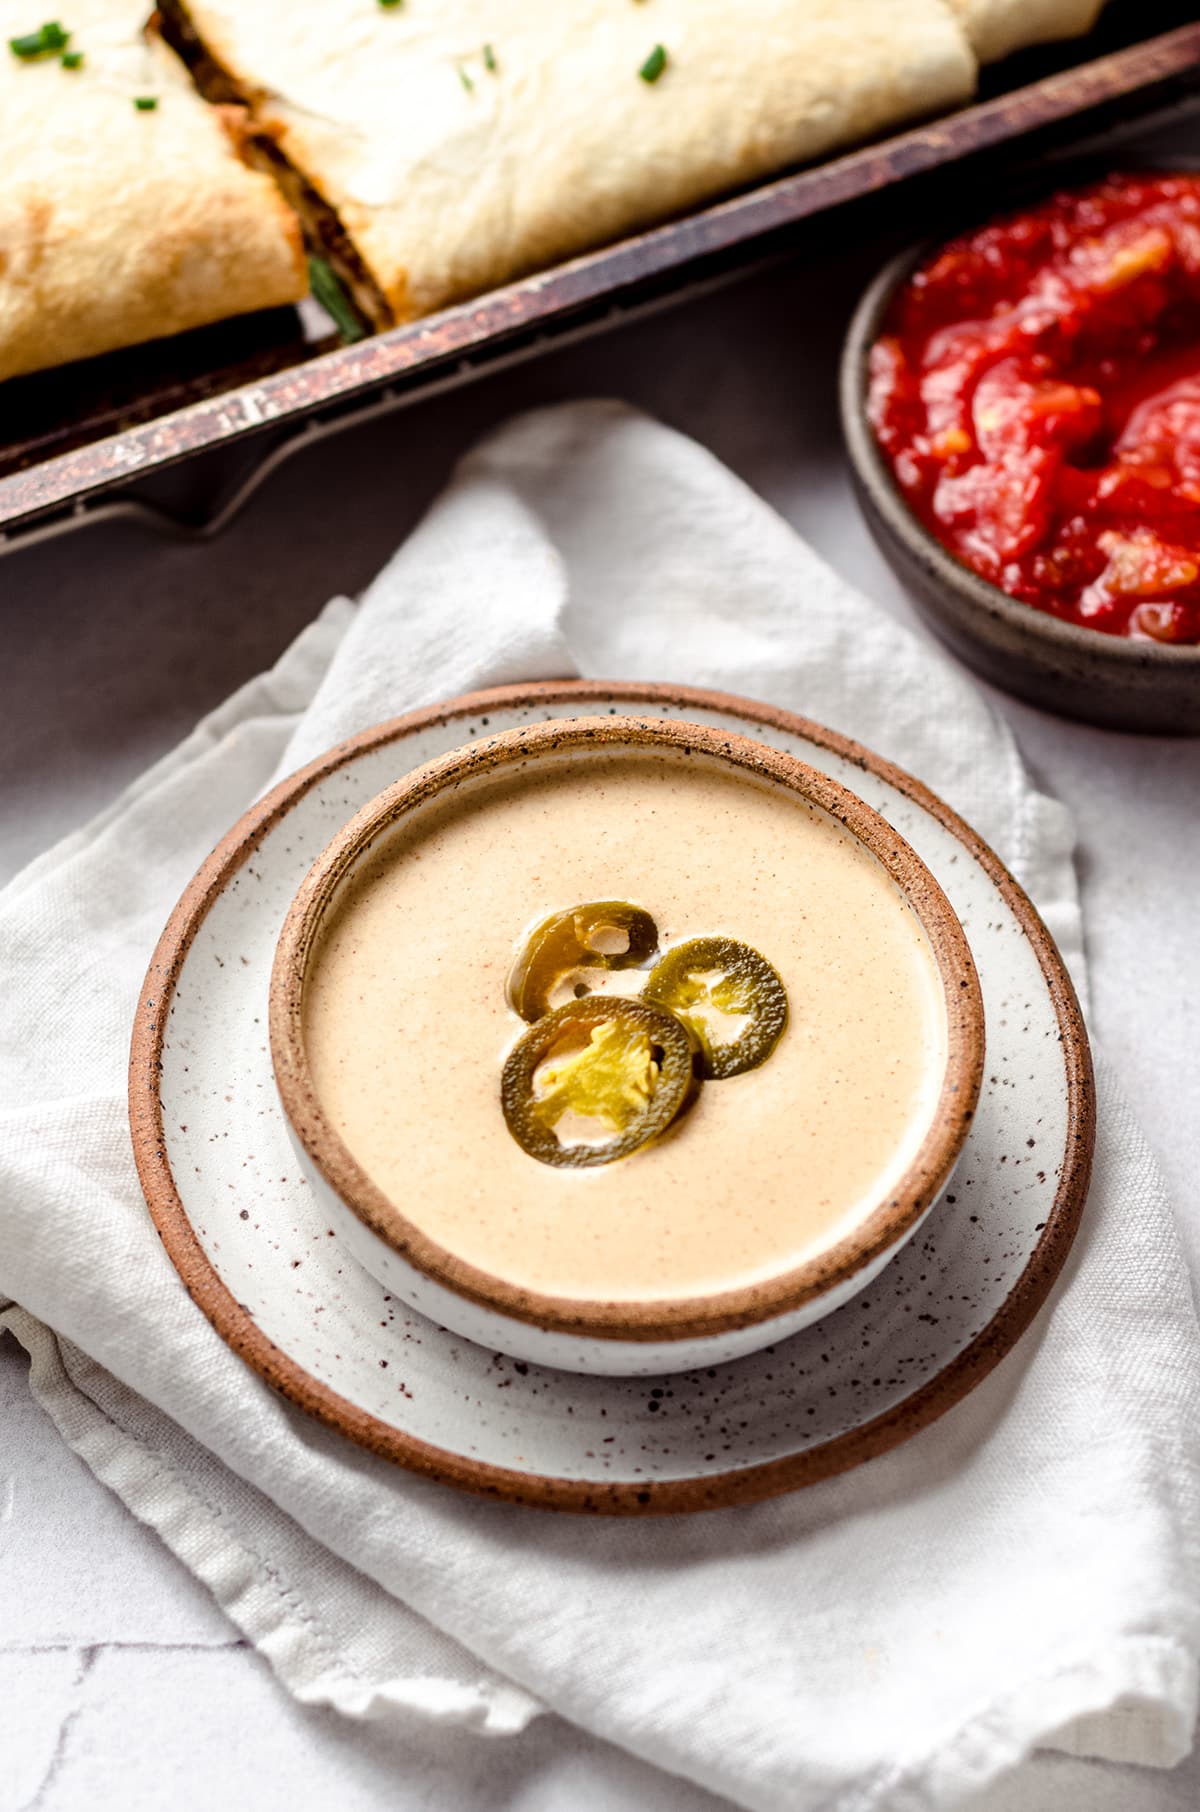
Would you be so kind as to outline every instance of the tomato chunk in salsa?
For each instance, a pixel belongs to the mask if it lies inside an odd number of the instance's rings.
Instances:
[[[900,489],[916,515],[959,560],[1014,597],[1064,619],[1104,632],[1176,643],[1200,643],[1200,175],[1116,174],[1088,188],[1069,191],[949,242],[918,269],[895,297],[870,357],[868,409],[872,426]]]

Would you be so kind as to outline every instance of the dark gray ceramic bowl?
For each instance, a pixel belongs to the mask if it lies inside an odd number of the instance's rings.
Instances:
[[[925,241],[890,262],[866,291],[852,319],[844,345],[840,377],[840,414],[858,496],[873,535],[893,569],[909,589],[936,632],[960,658],[988,680],[1046,710],[1108,727],[1164,734],[1200,734],[1200,646],[1175,646],[1114,636],[1070,624],[1012,598],[956,561],[914,516],[896,486],[866,417],[867,360],[893,295],[938,242]]]

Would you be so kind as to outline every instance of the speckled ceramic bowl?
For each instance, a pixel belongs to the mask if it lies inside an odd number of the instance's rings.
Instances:
[[[926,1218],[947,1182],[967,1136],[980,1088],[984,1047],[982,1000],[972,958],[959,921],[933,876],[893,828],[847,789],[792,757],[746,738],[691,723],[608,716],[534,725],[458,749],[415,771],[365,806],[320,855],[294,900],[279,940],[270,992],[271,1050],[278,1089],[297,1154],[332,1224],[363,1265],[400,1300],[485,1347],[560,1369],[620,1375],[652,1375],[727,1361],[789,1335],[838,1307],[869,1283]],[[322,927],[382,838],[433,804],[519,764],[577,762],[626,750],[687,754],[805,799],[849,831],[887,872],[922,928],[941,986],[946,1018],[945,1061],[936,1100],[918,1149],[899,1183],[858,1218],[850,1231],[812,1259],[755,1283],[700,1297],[616,1302],[541,1294],[485,1272],[444,1246],[422,1228],[417,1207],[389,1198],[366,1173],[330,1122],[313,1079],[304,1035],[306,991]]]
[[[874,280],[855,311],[844,344],[840,377],[841,419],[857,493],[873,537],[938,634],[959,657],[988,680],[1044,709],[1107,727],[1163,734],[1200,734],[1200,646],[1177,646],[1111,635],[1069,623],[1011,597],[957,561],[916,518],[896,486],[866,415],[868,359],[894,294],[941,241],[928,240],[899,255]]]

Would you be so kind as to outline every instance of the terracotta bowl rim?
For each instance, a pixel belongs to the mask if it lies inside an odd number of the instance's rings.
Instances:
[[[361,808],[319,855],[293,900],[280,934],[270,983],[269,1020],[272,1061],[285,1117],[311,1163],[344,1205],[397,1255],[436,1284],[487,1310],[548,1331],[601,1340],[668,1342],[715,1335],[773,1319],[817,1300],[857,1274],[900,1242],[932,1205],[964,1144],[979,1096],[985,1059],[982,995],[966,936],[945,894],[927,867],[891,825],[847,788],[796,758],[734,732],[675,719],[613,715],[555,720],[508,731],[452,750],[406,775]],[[308,963],[326,913],[341,884],[381,836],[447,790],[541,759],[583,758],[613,749],[696,754],[761,781],[772,782],[820,807],[859,839],[896,883],[922,928],[941,979],[947,1030],[946,1062],[939,1095],[921,1146],[893,1191],[826,1252],[753,1284],[681,1298],[612,1301],[579,1299],[527,1289],[470,1264],[430,1236],[366,1175],[326,1117],[309,1069],[303,1033],[303,1006]]]
[[[843,343],[839,375],[839,404],[844,440],[857,478],[888,529],[928,570],[945,591],[987,618],[999,619],[1026,641],[1084,661],[1103,663],[1113,675],[1146,671],[1147,667],[1200,675],[1200,644],[1166,644],[1147,638],[1119,636],[1065,621],[1011,596],[956,559],[918,519],[897,486],[866,414],[867,359],[894,295],[911,274],[931,254],[954,237],[960,228],[923,237],[892,256],[871,282],[855,307]],[[1064,189],[1084,186],[1111,168],[1164,174],[1196,174],[1200,160],[1178,160],[1169,164],[1141,163],[1131,158],[1120,164],[1087,161],[1069,167],[1047,182],[1030,183],[986,217]]]

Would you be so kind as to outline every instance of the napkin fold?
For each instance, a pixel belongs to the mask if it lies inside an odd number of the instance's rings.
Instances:
[[[210,845],[277,778],[365,724],[485,684],[572,674],[710,684],[793,708],[858,738],[918,774],[976,826],[1032,894],[1084,990],[1083,948],[1067,815],[1030,786],[1011,737],[960,671],[844,585],[768,508],[699,446],[615,403],[560,407],[521,418],[485,441],[358,604],[336,599],[271,670],[243,688],[93,823],[32,864],[0,897],[0,1319],[31,1352],[33,1387],[69,1443],[206,1584],[293,1694],[353,1716],[451,1723],[503,1738],[547,1709],[755,1812],[895,1812],[958,1805],[1037,1746],[1166,1766],[1188,1753],[1200,1694],[1200,1336],[1172,1220],[1153,1162],[1102,1065],[1096,1178],[1080,1236],[1051,1302],[1014,1353],[960,1406],[913,1441],[849,1475],[755,1508],[639,1523],[564,1518],[473,1500],[390,1467],[301,1416],[238,1362],[193,1307],[163,1253],[137,1188],[125,1116],[125,1066],[136,993],[162,922]]]

